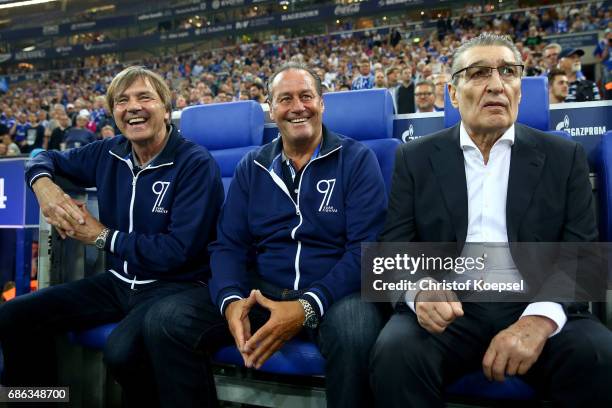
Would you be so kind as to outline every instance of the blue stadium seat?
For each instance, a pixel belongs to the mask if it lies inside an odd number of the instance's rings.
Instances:
[[[373,150],[377,157],[388,193],[390,191],[391,181],[396,149],[401,142],[393,137],[393,103],[391,95],[386,89],[369,89],[371,90],[350,91],[327,93],[323,96],[325,107],[323,118],[324,124],[331,130],[361,142]]]
[[[464,376],[454,383],[447,387],[446,392],[449,395],[454,395],[489,400],[506,400],[525,401],[532,400],[536,397],[536,393],[533,388],[517,377],[506,377],[505,382],[490,381],[485,377],[483,372],[480,370]]]
[[[521,87],[522,97],[519,105],[519,109],[517,121],[528,126],[545,131],[549,131],[549,109],[548,86],[547,77],[523,77],[521,83]],[[452,106],[447,89],[445,89],[445,98],[444,127],[452,127],[460,121],[459,110]]]
[[[562,137],[569,140],[573,140],[572,136],[567,132],[562,130],[550,130],[546,132],[548,133],[556,136]]]
[[[267,373],[289,375],[312,376],[320,376],[324,375],[325,367],[325,360],[321,355],[318,348],[314,343],[297,339],[293,339],[288,342],[277,352],[266,361],[259,370]],[[227,346],[222,348],[214,355],[213,360],[218,363],[243,366],[243,359],[235,346]]]
[[[71,342],[90,349],[102,351],[108,337],[117,325],[117,323],[109,323],[82,331],[70,332],[68,335]]]
[[[223,183],[226,193],[238,163],[246,153],[262,144],[264,121],[264,114],[260,104],[253,101],[241,101],[231,103],[203,105],[198,105],[185,108],[181,113],[180,126],[181,133],[185,138],[193,141],[207,148],[220,166]]]

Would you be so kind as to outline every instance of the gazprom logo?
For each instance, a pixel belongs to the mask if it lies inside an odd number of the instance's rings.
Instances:
[[[410,124],[409,128],[405,131],[403,132],[401,137],[403,142],[406,142],[415,139],[414,132],[413,124]]]
[[[565,115],[563,121],[558,123],[556,127],[556,130],[559,131],[569,128],[570,124],[569,116],[567,115]]]
[[[560,131],[564,131],[568,133],[572,136],[584,136],[601,135],[606,132],[606,126],[600,126],[578,127],[570,127],[570,117],[566,114],[561,122],[557,123],[554,130]]]

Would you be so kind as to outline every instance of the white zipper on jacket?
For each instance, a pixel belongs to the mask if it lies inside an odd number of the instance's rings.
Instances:
[[[297,199],[297,204],[292,198],[283,180],[273,171],[268,169],[254,159],[254,162],[270,174],[273,180],[287,195],[295,206],[297,215],[299,216],[299,222],[297,226],[292,229],[291,238],[297,242],[297,248],[294,262],[295,276],[293,290],[299,290],[300,275],[300,262],[299,264],[302,244],[300,240],[296,240],[295,235],[298,228],[303,224],[303,218],[299,207],[301,186],[304,174],[309,165],[313,162],[328,156],[340,149],[343,146],[338,146],[338,147],[321,156],[319,156],[309,161],[302,170],[302,175],[298,184]]]
[[[136,188],[137,179],[141,173],[147,170],[154,169],[165,166],[172,165],[174,162],[166,163],[156,166],[148,166],[142,169],[138,174],[134,175],[132,161],[121,157],[111,151],[109,151],[111,155],[116,157],[127,164],[131,172],[133,177],[132,182],[132,188],[130,204],[129,217],[129,228],[128,233],[131,233],[133,230],[133,221],[134,217],[133,210],[135,198]],[[129,275],[128,270],[128,262],[124,260],[123,270],[126,275]],[[131,289],[133,289],[137,281],[136,279],[137,277],[135,273],[131,285]],[[146,281],[142,281],[148,283],[156,280],[148,280]]]

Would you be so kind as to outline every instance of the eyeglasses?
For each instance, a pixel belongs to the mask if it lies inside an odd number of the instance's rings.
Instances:
[[[453,79],[462,72],[465,72],[466,81],[469,81],[477,83],[483,82],[487,80],[492,76],[493,70],[497,70],[501,79],[506,82],[510,82],[520,78],[522,75],[524,69],[524,65],[514,64],[508,64],[497,67],[483,66],[470,66],[457,71],[452,76]]]
[[[424,96],[425,97],[433,95],[433,93],[431,92],[424,92],[422,93],[415,93],[415,96],[418,97]]]

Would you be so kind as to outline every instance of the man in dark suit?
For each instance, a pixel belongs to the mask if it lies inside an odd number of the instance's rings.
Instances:
[[[515,123],[521,94],[522,65],[519,50],[505,37],[484,33],[461,46],[455,53],[449,93],[454,106],[460,110],[462,124],[402,146],[398,151],[386,224],[380,237],[382,242],[457,242],[461,251],[467,243],[560,242],[591,242],[598,239],[585,153],[579,144]],[[371,379],[378,406],[385,407],[443,407],[444,388],[459,377],[480,368],[489,380],[503,381],[506,376],[518,375],[557,403],[567,406],[612,406],[612,333],[577,303],[563,304],[550,301],[513,302],[462,302],[453,291],[422,290],[406,293],[380,335],[371,355]],[[507,256],[511,261],[505,275],[520,281],[524,272],[520,260]],[[532,290],[547,287],[551,280],[539,281],[525,277]],[[512,254],[507,246],[505,255]]]

